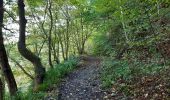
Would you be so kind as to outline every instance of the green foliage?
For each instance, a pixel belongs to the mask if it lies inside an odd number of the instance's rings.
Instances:
[[[131,71],[128,65],[128,62],[126,61],[118,61],[110,60],[106,60],[105,62],[104,60],[102,64],[103,68],[102,76],[103,86],[105,88],[110,88],[116,81],[120,79],[120,78],[124,80],[128,80],[132,78],[131,75]]]
[[[76,65],[78,61],[77,58],[73,58],[69,59],[69,60],[55,66],[54,69],[49,69],[46,74],[46,76],[44,82],[40,87],[39,91],[36,93],[34,93],[31,89],[31,88],[26,92],[25,93],[21,93],[19,94],[21,98],[25,99],[26,100],[38,100],[42,99],[45,95],[46,94],[46,90],[48,89],[55,84],[55,85],[59,85],[59,84],[61,80],[64,76],[72,71],[76,68]]]
[[[111,41],[108,41],[107,35],[106,37],[104,34],[96,34],[93,39],[93,45],[94,45],[92,49],[92,53],[95,55],[102,55],[109,56],[114,53]]]
[[[26,3],[31,7],[37,7],[42,5],[45,1],[46,0],[26,0]]]
[[[20,99],[24,99],[24,100],[41,100],[44,96],[45,95],[45,92],[41,92],[40,90],[38,93],[34,93],[30,90],[25,93],[19,93],[19,95],[18,95],[18,99],[16,98],[14,100],[20,100]],[[19,98],[21,98],[19,99]]]
[[[127,87],[126,85],[124,86],[125,83],[123,82],[130,82],[130,81],[134,79],[132,78],[140,77],[148,75],[153,75],[158,73],[164,70],[167,70],[165,69],[169,66],[162,65],[154,62],[152,63],[135,62],[134,60],[134,62],[130,62],[127,60],[119,60],[121,61],[113,60],[104,60],[102,64],[103,68],[102,76],[101,80],[102,78],[103,86],[104,88],[108,88],[112,87],[113,84],[118,84],[119,88],[124,90],[123,88]],[[121,81],[124,83],[119,83],[119,81]],[[125,90],[127,90],[126,88]]]
[[[114,57],[118,55],[124,48],[127,49],[123,53],[123,59],[129,59],[127,60],[119,60],[121,61],[113,60],[107,60],[103,62],[103,73],[102,77],[103,83],[103,87],[111,87],[115,83],[120,80],[129,81],[135,77],[145,75],[152,75],[157,73],[165,67],[163,64],[159,64],[154,62],[149,62],[152,57],[156,60],[157,56],[152,56],[159,54],[156,50],[159,43],[165,40],[169,40],[170,25],[169,21],[170,17],[170,4],[169,0],[26,0],[26,6],[27,30],[26,28],[28,34],[26,38],[27,40],[27,47],[36,54],[42,59],[43,65],[49,66],[47,61],[49,56],[47,48],[51,48],[52,54],[52,64],[56,63],[57,57],[60,61],[65,56],[70,56],[69,54],[77,55],[80,48],[84,48],[83,47],[82,43],[87,44],[85,40],[89,38],[88,36],[92,36],[90,43],[92,43],[92,48],[88,49],[93,54],[98,56],[102,55],[103,56]],[[32,91],[28,91],[28,93],[21,94],[21,97],[25,97],[25,99],[32,100],[40,99],[44,96],[44,92],[47,88],[53,84],[58,84],[63,77],[67,74],[74,69],[77,62],[75,59],[71,59],[58,65],[55,65],[55,69],[48,69],[44,83],[40,87],[41,92],[37,93],[32,93]],[[9,9],[8,13],[5,13],[4,21],[3,25],[9,30],[8,27],[13,27],[13,23],[19,22],[18,21],[14,22],[10,19],[16,19],[18,14],[12,13],[17,11],[17,7],[16,4],[12,5],[7,4],[7,10]],[[33,67],[31,67],[29,63],[20,56],[16,47],[16,42],[14,48],[10,48],[10,44],[6,43],[6,48],[9,53],[9,57],[14,57],[28,71],[33,71]],[[149,48],[148,53],[151,53],[151,58],[148,58],[143,57],[147,63],[145,63],[138,57],[146,54],[140,51],[144,47]],[[15,67],[12,67],[14,73],[16,77],[21,76],[23,77],[22,72]],[[120,90],[127,92],[130,87],[126,84],[120,84]],[[49,38],[50,26],[51,23],[53,23],[51,33],[51,39]],[[50,12],[47,10],[50,10],[50,2],[51,1],[51,14],[53,18],[50,18]],[[49,40],[53,41],[50,45]],[[8,32],[4,31],[5,33],[11,33],[10,31]],[[11,37],[15,37],[13,35],[9,34]],[[20,82],[16,83],[20,86]],[[10,37],[7,34],[6,37]],[[13,62],[11,65],[14,66]],[[21,84],[26,84],[22,82]]]
[[[142,1],[134,0],[111,0],[113,1],[105,0],[107,1],[100,0],[96,0],[92,3],[92,7],[91,11],[95,12],[95,15],[92,15],[97,19],[102,19],[105,21],[101,21],[97,24],[101,24],[97,31],[99,35],[100,34],[103,34],[93,39],[95,44],[97,39],[97,44],[101,44],[101,49],[99,45],[95,46],[96,49],[94,53],[97,51],[97,54],[102,54],[104,55],[103,51],[108,52],[119,52],[123,46],[128,44],[131,47],[146,46],[152,46],[159,42],[165,40],[163,39],[167,38],[167,34],[165,35],[166,31],[161,30],[166,27],[167,32],[169,28],[169,26],[165,24],[165,26],[161,26],[159,22],[159,19],[169,19],[168,15],[169,15],[168,7],[169,3],[165,0],[162,1],[156,0],[147,1],[149,0]],[[108,32],[110,35],[107,37]],[[166,7],[160,7],[164,5]],[[98,40],[100,41],[102,42],[98,42]],[[168,25],[168,22],[164,22],[167,23]]]
[[[44,84],[40,86],[40,90],[42,91],[48,89],[50,85],[51,86],[53,84],[58,84],[62,78],[70,72],[75,68],[76,68],[77,60],[78,59],[73,58],[71,59],[69,59],[69,60],[55,66],[55,68],[53,69],[48,70],[45,78]]]

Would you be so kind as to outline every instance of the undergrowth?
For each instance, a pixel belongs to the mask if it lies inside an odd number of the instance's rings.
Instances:
[[[160,76],[160,74],[164,73],[168,68],[168,66],[164,64],[152,63],[148,63],[137,61],[130,62],[129,60],[118,60],[112,59],[114,60],[109,59],[105,59],[102,64],[102,73],[101,75],[102,85],[104,89],[108,89],[115,88],[119,91],[123,92],[126,96],[130,96],[134,95],[135,91],[133,88],[137,85],[134,84],[141,84],[141,82],[146,81],[149,79],[153,81],[155,76],[155,80],[159,80],[158,77],[156,76]],[[162,81],[164,80],[160,80]],[[160,82],[159,84],[161,84]],[[159,78],[161,79],[160,77]]]
[[[69,60],[56,65],[55,66],[53,69],[49,69],[46,73],[45,79],[43,84],[40,87],[38,92],[36,92],[36,93],[32,91],[32,88],[30,88],[27,92],[21,93],[23,92],[18,92],[18,96],[14,99],[12,100],[21,100],[19,99],[24,100],[41,100],[45,96],[48,89],[55,84],[55,85],[59,85],[59,82],[60,84],[62,78],[69,73],[75,69],[77,64],[78,60],[77,58],[70,58]],[[5,100],[9,100],[9,96],[6,96]],[[30,87],[32,87],[31,85]]]
[[[129,67],[127,62],[125,61],[119,61],[105,60],[104,62],[103,60],[102,66],[103,70],[102,73],[102,77],[103,87],[105,88],[109,88],[115,83],[117,79],[122,77],[122,78],[126,80],[130,78],[131,78],[130,73]]]

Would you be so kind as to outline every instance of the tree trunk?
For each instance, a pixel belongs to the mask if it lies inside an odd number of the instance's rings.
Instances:
[[[61,38],[62,38],[61,33],[61,31],[59,29],[58,37],[61,48],[62,54],[63,59],[66,60],[64,50],[64,46],[63,42]]]
[[[27,20],[25,18],[25,11],[24,6],[25,8],[24,1],[22,0],[18,0],[18,4],[19,18],[19,26],[20,26],[19,30],[19,34],[18,49],[21,55],[28,60],[34,65],[35,74],[34,85],[34,91],[37,91],[39,89],[39,85],[43,83],[44,78],[45,74],[45,69],[42,64],[40,58],[34,54],[26,48],[25,37],[26,39],[25,33]]]
[[[3,100],[4,96],[4,86],[2,81],[0,77],[0,100]]]
[[[15,79],[13,75],[12,71],[8,62],[8,60],[6,52],[3,41],[3,36],[2,32],[3,20],[4,11],[3,6],[3,0],[0,0],[0,64],[2,72],[8,85],[9,91],[11,96],[15,96],[17,91],[17,87]]]
[[[50,67],[53,68],[52,59],[51,55],[52,53],[52,40],[51,42],[52,37],[53,23],[53,17],[52,13],[51,9],[52,11],[51,5],[52,7],[52,1],[51,0],[47,1],[49,2],[49,8],[48,8],[50,20],[50,26],[48,40],[48,55],[49,57],[48,58]]]

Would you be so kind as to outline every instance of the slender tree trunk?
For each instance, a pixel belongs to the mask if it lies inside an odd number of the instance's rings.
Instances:
[[[0,100],[3,100],[4,96],[4,85],[0,77]]]
[[[54,43],[53,47],[54,51],[53,49],[54,53],[54,59],[57,64],[61,63],[60,62],[60,43],[59,36],[56,34],[58,34],[57,30],[57,26],[55,24],[54,26],[54,31],[55,35],[54,33],[54,38],[53,45]],[[57,23],[58,17],[58,12],[56,12],[54,16],[55,19],[53,20],[55,20],[54,23]]]
[[[59,48],[60,43],[59,42],[59,38],[56,33],[57,33],[56,29],[57,30],[55,25],[54,30],[54,34],[55,32],[54,37],[54,42],[53,40],[52,44],[53,54],[54,60],[58,65],[60,63],[59,56],[59,52],[60,46]]]
[[[58,65],[60,62],[60,47],[59,38],[57,41],[57,49],[56,53],[58,54],[56,54],[57,60]]]
[[[4,46],[3,39],[2,29],[3,23],[3,17],[4,13],[3,4],[3,0],[0,0],[0,64],[2,72],[8,85],[9,91],[11,96],[15,96],[17,91],[17,85],[13,74],[9,64],[8,61],[7,54]]]
[[[66,49],[66,53],[65,51],[66,55],[65,53],[66,57],[66,60],[68,60],[69,47],[69,19],[67,19],[66,23],[67,21],[67,25],[66,36],[66,45],[65,43],[66,47],[65,45]]]
[[[58,47],[57,45],[57,51],[55,47],[56,45],[53,46],[53,53],[54,51],[53,56],[54,54],[53,58],[54,56],[54,60],[58,65],[60,63],[59,59],[58,50],[59,45]]]
[[[48,40],[48,53],[49,57],[48,58],[50,67],[53,68],[52,59],[51,55],[52,53],[51,49],[52,51],[52,41],[51,43],[52,36],[53,22],[53,17],[51,9],[52,5],[52,1],[51,0],[47,1],[49,2],[49,8],[48,8],[50,20],[50,26]]]
[[[68,6],[67,4],[66,11],[66,33],[65,46],[65,56],[66,60],[68,60],[69,54],[69,47],[70,43],[69,36],[69,29],[70,23],[69,10]]]
[[[33,70],[35,70],[34,87],[34,91],[37,91],[39,89],[39,85],[43,83],[44,78],[45,74],[45,69],[42,64],[40,58],[27,49],[26,46],[25,40],[26,36],[25,33],[27,20],[25,18],[25,11],[24,6],[25,8],[24,1],[25,0],[18,0],[18,4],[19,18],[19,24],[20,28],[19,30],[19,34],[18,49],[21,55],[28,60],[33,64],[35,69]]]
[[[85,53],[84,50],[85,44],[85,40],[83,40],[80,52],[81,55]]]
[[[58,65],[60,63],[59,58],[59,40],[57,38],[56,33],[55,36],[54,40],[52,44],[53,54],[54,60]],[[56,44],[57,41],[57,46]],[[54,43],[54,41],[55,41],[55,42]]]
[[[76,32],[74,33],[76,33],[75,37],[78,37],[75,39],[75,43],[77,50],[77,52],[80,54],[79,52],[81,43],[81,38],[79,30],[79,28],[77,20],[76,21]]]
[[[84,31],[83,18],[81,16],[81,25],[82,35],[81,39],[82,38],[80,47],[79,54],[83,54],[83,42],[85,37],[84,36],[85,32],[84,34]]]
[[[61,31],[59,29],[58,37],[61,48],[62,54],[63,59],[66,60],[64,50],[64,45],[62,40]]]
[[[43,48],[46,41],[47,40],[43,40],[43,41],[38,51],[38,52],[37,56],[41,57],[41,52]]]

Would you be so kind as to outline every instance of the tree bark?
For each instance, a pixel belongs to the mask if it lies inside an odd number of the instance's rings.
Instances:
[[[15,96],[17,91],[17,85],[13,74],[9,64],[8,61],[7,55],[3,41],[2,26],[3,28],[3,17],[4,13],[3,4],[3,0],[0,0],[0,64],[2,72],[8,85],[9,91],[11,96]]]
[[[20,26],[19,30],[19,34],[18,49],[21,55],[28,60],[34,65],[35,76],[34,81],[34,91],[37,91],[39,89],[39,85],[43,83],[44,78],[45,74],[45,69],[42,64],[40,58],[34,54],[29,50],[26,47],[26,41],[25,43],[26,39],[25,41],[26,36],[25,33],[27,20],[25,18],[25,11],[24,6],[25,8],[24,0],[18,0],[18,4],[19,18],[19,26]]]
[[[52,39],[51,41],[52,37],[53,23],[53,17],[51,9],[52,10],[51,6],[52,8],[52,1],[51,0],[47,1],[49,2],[49,8],[48,8],[50,20],[50,26],[48,40],[48,53],[49,59],[48,57],[50,67],[53,68],[52,59],[51,55],[52,53]]]
[[[0,100],[3,100],[4,96],[4,86],[2,81],[0,77]]]

